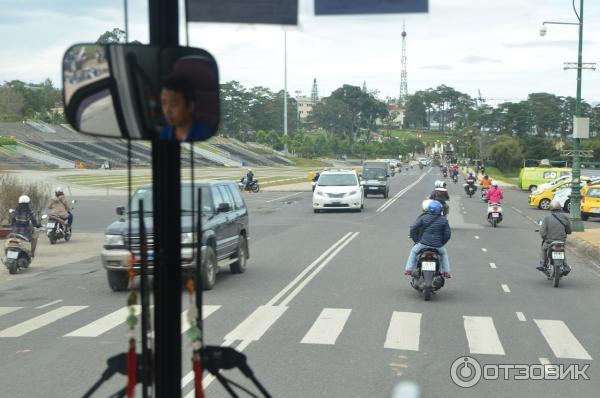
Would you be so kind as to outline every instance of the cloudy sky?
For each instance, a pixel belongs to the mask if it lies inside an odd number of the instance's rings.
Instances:
[[[379,90],[381,98],[398,96],[400,79],[401,39],[402,23],[407,23],[408,92],[446,84],[474,96],[481,90],[484,98],[515,100],[526,97],[528,93],[542,91],[575,96],[576,71],[563,71],[563,62],[577,60],[577,26],[549,26],[546,37],[539,37],[541,21],[576,21],[570,0],[430,0],[430,12],[426,14],[314,17],[312,0],[300,0],[299,26],[286,28],[288,40],[288,89],[292,95],[297,90],[309,95],[313,77],[317,78],[321,95],[325,95],[345,83],[361,85],[365,80],[369,89]],[[0,81],[16,79],[37,82],[49,77],[56,82],[60,81],[60,60],[65,49],[74,42],[95,41],[105,30],[124,27],[123,1],[117,0],[3,0],[3,10],[0,16]],[[279,26],[204,23],[191,23],[189,27],[190,45],[207,49],[217,58],[221,74],[221,81],[236,80],[247,86],[260,85],[279,90],[283,88],[283,48],[284,28]],[[600,0],[585,0],[584,62],[600,62]],[[129,0],[129,39],[148,43],[147,10],[146,0]],[[589,101],[600,101],[600,72],[584,71],[583,96]]]

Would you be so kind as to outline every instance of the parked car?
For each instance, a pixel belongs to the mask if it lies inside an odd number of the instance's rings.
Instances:
[[[550,204],[555,192],[571,183],[570,180],[565,180],[557,184],[549,187],[542,192],[529,195],[529,205],[543,210],[549,210]]]
[[[589,186],[582,187],[582,191],[581,216],[582,220],[587,220],[591,217],[600,217],[600,185],[593,185]]]
[[[202,188],[202,209],[201,272],[203,287],[207,290],[212,289],[216,281],[216,275],[219,269],[228,265],[232,273],[244,273],[249,255],[249,241],[248,212],[247,207],[234,182],[208,181],[195,184],[196,189]],[[101,255],[102,264],[107,271],[109,285],[113,291],[125,290],[128,286],[128,262],[132,253],[134,264],[133,269],[139,274],[141,262],[138,205],[139,199],[144,200],[144,219],[147,235],[146,239],[148,271],[152,273],[154,261],[152,203],[152,185],[140,187],[133,195],[131,209],[127,209],[123,206],[117,208],[119,219],[108,226],[105,233],[105,240]],[[192,198],[192,183],[183,183],[181,194],[181,239],[182,247],[181,251],[182,267],[184,272],[190,272],[195,269],[197,256],[196,238],[193,234],[192,226],[197,222],[198,208],[193,213]],[[128,224],[131,217],[131,226]]]

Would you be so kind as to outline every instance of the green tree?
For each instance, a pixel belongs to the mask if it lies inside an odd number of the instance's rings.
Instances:
[[[424,128],[427,124],[427,107],[426,102],[425,93],[421,91],[418,91],[414,94],[409,96],[406,102],[405,108],[404,121],[404,128]]]
[[[556,95],[545,93],[533,93],[528,95],[528,101],[533,118],[533,123],[539,136],[546,136],[551,133],[558,132],[560,128],[561,114],[560,100]]]
[[[309,116],[309,121],[331,133],[340,136],[345,135],[352,138],[352,112],[349,106],[343,101],[333,97],[329,97],[314,105]]]
[[[509,136],[501,136],[491,148],[490,158],[494,161],[497,167],[503,172],[515,170],[522,166],[523,156],[521,146],[518,140]]]
[[[120,43],[125,42],[125,31],[115,27],[112,31],[107,31],[100,35],[96,42],[98,44]]]

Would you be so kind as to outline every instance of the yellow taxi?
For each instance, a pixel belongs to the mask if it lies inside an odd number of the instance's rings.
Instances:
[[[600,185],[592,185],[590,186],[584,186],[581,191],[582,196],[581,201],[581,216],[582,220],[586,220],[590,217],[600,217]]]
[[[529,205],[540,209],[547,210],[549,209],[551,201],[555,192],[562,188],[567,186],[571,183],[570,179],[561,181],[554,185],[548,187],[543,190],[537,190],[532,193],[529,197]]]

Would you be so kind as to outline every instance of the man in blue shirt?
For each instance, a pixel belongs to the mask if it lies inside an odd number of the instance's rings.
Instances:
[[[203,123],[197,120],[194,114],[195,110],[194,89],[193,85],[182,76],[172,75],[165,79],[161,92],[161,103],[162,111],[167,123],[162,130],[160,136],[160,140],[196,141],[200,141],[209,138],[214,134],[214,130]]]

